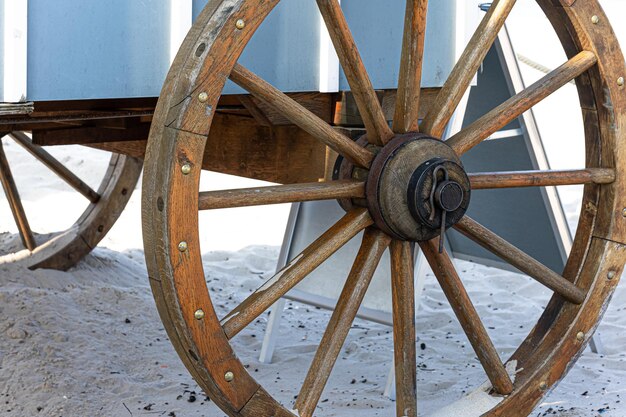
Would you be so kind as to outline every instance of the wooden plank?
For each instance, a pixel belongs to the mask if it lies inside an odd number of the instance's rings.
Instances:
[[[352,93],[348,91],[340,93],[340,98],[336,103],[333,123],[338,126],[351,127],[362,127],[364,124],[357,107],[356,102]],[[385,118],[389,122],[393,120],[396,106],[397,90],[377,90],[376,93],[382,104],[383,111]],[[423,119],[431,108],[440,90],[439,88],[425,88],[421,89],[418,113],[418,119]]]
[[[241,103],[254,119],[262,126],[269,127],[273,125],[271,121],[266,114],[252,97],[248,95],[240,95],[239,99]],[[218,109],[219,112],[219,106]]]
[[[270,128],[259,125],[253,118],[228,114],[216,113],[204,152],[202,168],[206,170],[282,184],[313,182],[325,177],[326,167],[326,147],[297,126],[274,126]],[[128,141],[126,142],[115,142],[93,143],[86,145],[91,147],[132,156],[138,158],[144,158],[146,141]],[[331,167],[335,160],[329,160]]]
[[[286,93],[287,96],[318,117],[328,123],[332,123],[334,110],[335,94],[314,92],[296,92],[294,93]],[[291,125],[293,122],[271,105],[252,96],[251,99],[256,105],[268,118],[272,125]]]
[[[136,125],[125,129],[113,129],[104,127],[88,126],[64,129],[46,130],[33,130],[33,143],[37,145],[44,146],[78,144],[86,144],[106,142],[146,140],[148,138],[150,127],[150,123],[137,123]]]

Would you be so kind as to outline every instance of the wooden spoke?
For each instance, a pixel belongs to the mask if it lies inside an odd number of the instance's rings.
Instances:
[[[418,116],[424,47],[428,0],[407,0],[406,4],[405,21],[398,90],[397,94],[395,112],[392,125],[394,133],[404,133],[418,130]]]
[[[2,141],[0,136],[0,179],[21,237],[22,242],[26,248],[32,251],[37,247],[36,243],[28,222],[19,194],[6,157],[3,146]]]
[[[279,90],[237,63],[231,72],[230,79],[259,99],[274,107],[295,124],[359,166],[369,168],[374,155],[370,151],[358,145],[351,139],[335,130],[327,123]]]
[[[358,209],[348,213],[338,222],[296,257],[280,271],[233,310],[220,322],[228,338],[232,338],[291,289],[359,232],[374,223],[366,209]]]
[[[390,242],[390,238],[377,229],[370,228],[365,231],[362,244],[335,308],[299,394],[296,402],[295,407],[301,417],[312,417],[315,409],[350,328],[364,297],[372,277],[379,262],[380,258]]]
[[[499,130],[567,83],[585,72],[597,62],[597,57],[593,52],[583,51],[532,85],[489,112],[463,130],[451,137],[447,142],[459,155],[465,153],[495,132]]]
[[[396,385],[396,416],[417,417],[416,358],[415,306],[413,251],[410,242],[393,241],[390,245],[393,313],[394,349],[394,358]]]
[[[339,181],[272,186],[204,192],[199,193],[199,209],[202,210],[260,205],[335,199],[342,198],[365,198],[365,182],[346,180]]]
[[[393,137],[393,133],[388,124],[377,96],[366,70],[338,0],[316,0],[335,48],[358,107],[362,119],[366,128],[369,142],[380,145],[385,143]]]
[[[454,226],[456,230],[488,250],[537,281],[561,295],[564,298],[572,303],[579,304],[583,302],[585,297],[585,293],[571,282],[556,273],[527,254],[467,216],[465,216],[461,221]]]
[[[501,394],[510,394],[513,389],[513,384],[496,350],[455,269],[453,264],[446,251],[439,253],[439,247],[438,238],[427,242],[421,242],[420,246],[433,271],[439,282],[442,289],[491,382],[496,391]]]
[[[579,170],[562,170],[528,171],[496,172],[474,173],[468,175],[473,190],[484,189],[547,186],[574,185],[579,184],[608,184],[614,182],[615,178],[615,173],[614,169],[604,168],[588,168]]]
[[[446,125],[449,121],[492,45],[516,1],[514,0],[495,0],[482,20],[437,97],[431,109],[426,116],[423,121],[421,130],[435,137],[441,137]]]
[[[22,132],[13,132],[9,134],[13,139],[64,181],[78,192],[88,199],[91,203],[95,203],[100,199],[100,195],[79,178],[40,146],[33,144],[30,138]]]

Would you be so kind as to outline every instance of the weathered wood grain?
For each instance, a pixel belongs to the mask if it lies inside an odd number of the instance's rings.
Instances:
[[[358,233],[373,223],[366,209],[358,209],[348,213],[338,222],[310,245],[263,285],[222,319],[221,324],[227,337],[232,338],[285,294]]]
[[[527,254],[467,216],[465,216],[461,221],[454,226],[456,230],[504,260],[513,266],[554,291],[572,303],[579,304],[583,302],[585,298],[585,293],[569,281],[556,273]]]
[[[332,315],[301,389],[294,407],[301,417],[312,417],[314,413],[319,400],[355,317],[364,297],[380,259],[390,242],[390,238],[377,229],[370,228],[365,231],[361,246]]]
[[[396,392],[396,417],[417,417],[416,344],[415,319],[415,301],[413,252],[412,243],[394,240],[390,245],[391,265],[391,280],[393,313],[394,357]]]
[[[400,70],[395,111],[392,128],[395,133],[404,133],[418,130],[418,115],[420,104],[421,81],[425,38],[427,18],[428,0],[407,0],[406,6]]]
[[[422,123],[421,130],[435,137],[441,137],[448,122],[453,114],[487,54],[515,3],[515,0],[497,0],[492,2],[489,10],[482,20],[444,85],[431,110]]]
[[[61,163],[40,146],[33,144],[30,138],[22,132],[13,132],[8,135],[12,138],[38,160],[74,189],[86,198],[92,203],[96,203],[101,198],[99,194]]]
[[[473,190],[488,189],[543,186],[552,186],[586,184],[609,184],[615,181],[615,170],[611,168],[588,168],[577,170],[557,170],[496,172],[474,173],[468,174],[470,181]]]
[[[231,80],[255,96],[278,109],[295,124],[358,165],[364,167],[368,167],[373,157],[370,151],[358,145],[332,128],[329,124],[315,115],[286,95],[237,63],[233,69],[230,76]]]
[[[13,177],[3,146],[2,141],[0,136],[0,181],[2,185],[20,235],[23,245],[32,252],[37,245],[32,232]]]
[[[598,62],[595,53],[588,51],[583,51],[532,85],[495,108],[449,139],[447,143],[460,155],[466,152],[505,126],[561,87],[587,70]]]
[[[365,182],[346,180],[344,181],[336,181],[288,185],[272,186],[203,192],[199,193],[199,209],[203,210],[249,206],[288,203],[346,198],[365,198]]]
[[[490,338],[461,281],[447,252],[439,253],[439,238],[425,242],[420,242],[420,246],[442,289],[462,327],[494,388],[500,394],[510,394],[513,389],[513,384]]]
[[[338,0],[316,0],[325,23],[356,102],[362,119],[366,128],[369,142],[380,145],[386,143],[393,137],[393,133],[388,125],[381,106],[368,75]]]

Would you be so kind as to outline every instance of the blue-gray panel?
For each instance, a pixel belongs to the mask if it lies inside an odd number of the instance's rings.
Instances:
[[[376,89],[393,89],[397,88],[406,0],[342,0],[341,4],[371,80]],[[441,87],[455,63],[454,50],[456,31],[456,0],[429,1],[422,85],[424,87]],[[349,86],[343,72],[340,77],[340,90],[348,90]]]
[[[0,18],[0,102],[3,101],[4,95],[4,67],[5,63],[3,62],[4,52],[4,19]],[[0,0],[0,17],[4,16],[4,0]]]
[[[198,16],[206,4],[208,0],[193,0],[193,7],[192,5],[193,13],[193,20],[195,21]]]
[[[320,36],[319,13],[315,1],[291,0],[282,0],[258,29],[245,49],[239,62],[281,90],[293,92],[302,91],[317,91],[319,87],[319,40]],[[193,0],[194,20],[207,2],[206,0]],[[224,90],[225,94],[242,93],[241,89],[229,82]]]
[[[550,207],[546,204],[541,188],[529,188],[473,191],[468,215],[547,266],[558,272],[563,269],[564,263],[559,244],[560,237],[551,222]],[[462,159],[467,172],[481,172],[537,169],[523,135],[504,139],[485,141],[469,152]],[[464,122],[465,127],[482,115],[510,97],[511,93],[495,48],[492,48],[484,62],[483,70],[478,76],[478,85],[471,90]],[[453,252],[466,258],[474,258],[500,261],[496,256],[480,247],[455,231],[449,231],[448,236]],[[516,120],[506,128],[515,128],[520,126],[520,121]]]
[[[266,21],[261,26],[244,52],[241,62],[283,91],[317,91],[319,87],[319,35],[320,17],[315,0],[282,0]],[[405,7],[405,0],[343,0],[341,4],[375,88],[380,89],[395,89],[397,84]],[[440,0],[430,3],[428,15],[429,26],[427,27],[423,87],[438,87],[442,85],[454,64],[455,22],[455,0]],[[193,0],[194,19],[207,2],[206,0]],[[344,75],[341,72],[339,89],[350,90]],[[225,93],[238,93],[242,91],[229,83],[226,88]]]
[[[28,0],[28,98],[35,101],[48,100],[87,99],[154,96],[158,95],[169,66],[170,50],[170,2],[161,0],[130,1],[126,0]]]

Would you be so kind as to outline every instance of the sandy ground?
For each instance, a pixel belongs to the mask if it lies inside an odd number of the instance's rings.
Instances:
[[[159,320],[146,277],[140,229],[139,189],[122,217],[97,250],[68,272],[24,270],[19,264],[0,264],[0,416],[223,416],[192,380],[175,353]],[[202,227],[212,231],[202,239],[206,276],[219,315],[223,315],[273,274],[288,210],[286,206],[267,208],[220,211],[202,216]],[[428,415],[479,386],[486,378],[435,279],[429,273],[417,316],[420,414]],[[564,381],[550,394],[533,415],[624,417],[626,410],[620,399],[626,387],[626,366],[623,348],[626,344],[626,290],[620,285],[599,329],[604,347],[602,356],[586,350]],[[382,395],[393,352],[391,328],[357,319],[320,404],[320,416],[393,416],[396,404]],[[273,363],[265,366],[257,361],[267,318],[266,313],[234,340],[234,347],[252,374],[278,399],[290,404],[297,393],[329,317],[328,312],[298,303],[288,303]],[[460,261],[456,265],[503,359],[509,356],[532,327],[551,293],[522,275]],[[10,141],[4,143],[34,231],[43,233],[69,226],[86,203]],[[568,86],[536,109],[539,122],[553,168],[578,166],[582,150],[571,146],[572,135],[563,135],[562,126],[546,123],[556,105],[566,111],[576,92]],[[52,149],[56,156],[92,184],[106,165],[106,156],[97,151],[76,147]],[[4,196],[0,195],[0,233],[0,253],[10,251],[19,243]],[[559,64],[559,55],[531,47],[535,41],[547,42],[536,30],[525,43],[518,44],[518,51],[552,68]],[[579,203],[579,188],[570,187],[560,190],[570,225],[575,225]],[[244,186],[240,180],[209,173],[203,179],[203,189]],[[510,25],[513,38],[527,32],[522,24],[526,8]],[[522,67],[528,83],[542,75],[537,71]],[[575,136],[579,121],[572,119],[567,122]],[[562,155],[565,139],[572,153]],[[606,1],[608,8],[618,3]]]

